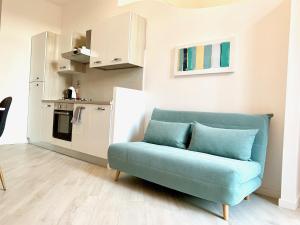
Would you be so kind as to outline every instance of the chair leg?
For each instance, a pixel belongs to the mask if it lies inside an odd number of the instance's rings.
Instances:
[[[115,179],[113,180],[117,182],[119,178],[120,172],[118,169],[115,174]]]
[[[6,189],[6,184],[5,186],[4,176],[2,171],[0,167],[0,178],[3,188],[4,192]]]
[[[229,205],[225,204],[223,204],[223,216],[224,220],[228,221],[229,217]]]
[[[249,195],[247,196],[246,196],[244,200],[250,200],[250,195]]]

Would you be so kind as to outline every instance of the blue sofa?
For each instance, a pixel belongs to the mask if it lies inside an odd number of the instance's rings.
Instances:
[[[228,158],[166,146],[142,142],[121,143],[110,145],[108,153],[108,160],[110,167],[117,170],[116,175],[116,181],[121,171],[175,190],[218,203],[223,204],[223,216],[226,221],[229,215],[229,206],[233,206],[238,204],[261,186],[264,172],[270,119],[273,115],[251,115],[219,113],[193,112],[175,111],[155,109],[152,114],[152,120],[170,122],[191,123],[196,121],[207,126],[229,129],[257,129],[258,131],[253,143],[250,160],[246,161]]]

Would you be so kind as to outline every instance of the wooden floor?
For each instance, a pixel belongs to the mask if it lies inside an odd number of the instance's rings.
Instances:
[[[221,217],[221,205],[198,199],[121,173],[120,179],[116,184],[113,180],[113,172],[103,168],[30,145],[9,145],[0,147],[0,163],[6,176],[7,192],[0,190],[0,225],[97,225],[202,225],[214,224],[255,225],[287,225],[300,224],[300,211],[291,211],[279,208],[273,201],[255,195],[251,196],[251,201],[244,201],[239,205],[231,208],[229,222],[224,221]]]

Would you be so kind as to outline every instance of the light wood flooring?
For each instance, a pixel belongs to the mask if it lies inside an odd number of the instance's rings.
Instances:
[[[186,195],[151,183],[122,173],[117,183],[113,181],[114,171],[113,171],[30,145],[7,145],[0,147],[0,162],[6,178],[7,192],[0,190],[0,225],[137,225],[220,225],[224,224],[243,225],[265,225],[269,224],[276,225],[300,225],[300,210],[292,211],[279,208],[273,201],[253,194],[250,201],[243,201],[239,206],[231,207],[229,223],[221,218],[222,213],[220,205]]]

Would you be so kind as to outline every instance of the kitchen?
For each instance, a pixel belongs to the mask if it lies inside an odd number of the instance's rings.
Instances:
[[[126,13],[106,19],[84,34],[74,31],[60,35],[49,32],[44,32],[32,37],[31,62],[28,122],[28,141],[32,144],[96,164],[106,166],[107,162],[107,151],[109,144],[137,140],[142,137],[144,128],[145,106],[143,88],[143,76],[144,55],[146,40],[146,22],[144,18],[132,13]],[[103,79],[104,88],[99,87],[101,94],[89,94],[96,88],[90,88],[93,76],[97,76],[98,71],[105,71],[106,75]],[[114,76],[116,72],[120,74]]]

